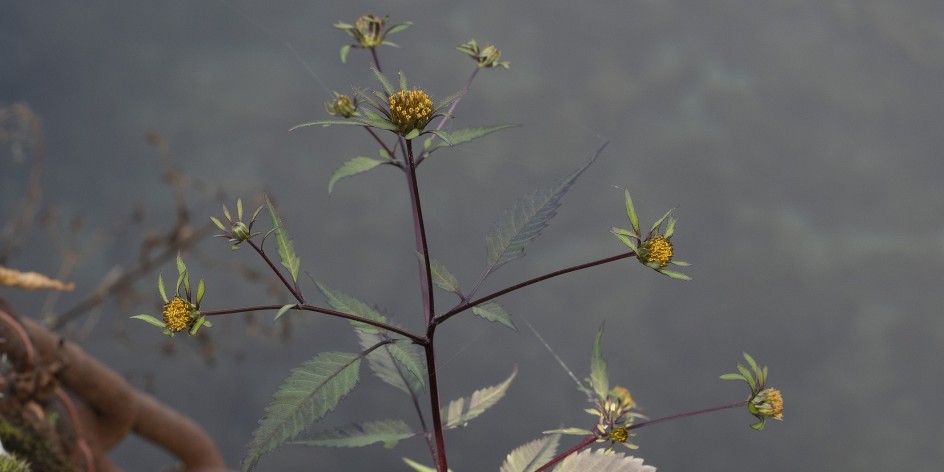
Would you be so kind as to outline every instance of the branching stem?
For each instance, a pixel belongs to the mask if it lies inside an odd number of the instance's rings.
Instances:
[[[600,265],[619,260],[635,256],[634,252],[630,251],[625,253],[558,270],[527,280],[490,294],[471,301],[466,301],[461,303],[446,313],[436,318],[434,322],[438,324],[443,322],[459,313],[492,300],[498,297],[545,280],[576,271]]]

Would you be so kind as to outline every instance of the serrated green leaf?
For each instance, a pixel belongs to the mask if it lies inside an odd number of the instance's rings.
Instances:
[[[500,469],[500,472],[533,472],[554,458],[559,444],[560,435],[549,435],[527,443],[515,449],[507,455]]]
[[[562,198],[581,174],[593,163],[603,150],[602,146],[585,164],[568,177],[557,181],[547,188],[540,189],[518,200],[513,208],[506,211],[496,224],[492,226],[486,238],[487,254],[486,275],[490,273],[502,265],[523,256],[526,246],[539,236],[556,214]]]
[[[323,294],[328,302],[335,310],[355,315],[382,323],[386,322],[385,317],[365,303],[351,296],[339,291],[332,289],[321,283],[316,281],[316,285]],[[379,334],[386,331],[368,324],[357,321],[351,321],[352,326],[359,331],[372,334]]]
[[[242,471],[250,471],[255,467],[261,457],[286,442],[294,439],[300,433],[335,408],[340,401],[356,386],[359,378],[360,355],[351,353],[328,352],[319,354],[292,371],[289,377],[274,395],[274,400],[266,409],[266,415],[260,420],[242,464]]]
[[[513,322],[509,313],[496,302],[488,302],[483,304],[475,306],[472,309],[473,314],[489,321],[497,322],[517,332],[517,328]]]
[[[417,435],[403,420],[393,419],[391,420],[373,421],[362,423],[354,423],[317,433],[304,440],[293,441],[294,444],[329,447],[361,447],[382,442],[385,448],[392,448],[401,440]]]
[[[500,384],[475,391],[470,397],[457,399],[450,402],[441,412],[445,429],[451,429],[466,425],[468,421],[480,415],[486,410],[497,403],[505,394],[512,381],[515,377],[517,373],[517,366],[505,381]]]
[[[656,467],[645,465],[642,459],[620,453],[607,453],[601,449],[594,450],[586,449],[563,460],[554,470],[554,472],[585,472],[589,471],[598,472],[656,472]]]
[[[166,294],[166,292],[162,276],[162,273],[159,273],[158,284],[158,286],[159,292],[165,304],[169,302],[169,300]]]
[[[605,325],[601,324],[595,339],[591,361],[590,372],[590,378],[591,386],[601,402],[605,401],[609,391],[609,383],[607,365],[602,353],[602,339]]]
[[[386,162],[368,157],[358,156],[346,162],[334,172],[329,181],[328,188],[328,192],[330,195],[336,182],[344,178],[368,171]]]
[[[444,147],[455,146],[461,144],[483,137],[492,133],[506,129],[521,126],[516,124],[503,124],[496,125],[477,127],[462,128],[450,131],[448,134],[449,141],[444,143],[437,143],[427,150],[427,155],[438,149]]]
[[[345,45],[340,48],[340,59],[342,63],[342,64],[346,63],[346,60],[349,53],[351,49],[351,45]]]
[[[272,221],[279,253],[282,265],[288,270],[292,277],[293,281],[297,282],[297,277],[300,266],[300,260],[294,249],[294,245],[287,232],[281,220],[267,195],[265,195],[265,201],[271,216]]]
[[[152,325],[162,328],[166,327],[165,323],[159,319],[147,314],[141,314],[135,315],[130,317],[130,318],[144,321]]]
[[[281,307],[277,312],[273,319],[273,322],[277,321],[279,318],[289,310],[296,307],[298,305],[296,304],[286,304]]]
[[[443,290],[458,294],[460,293],[458,282],[455,276],[449,272],[447,268],[441,263],[435,259],[430,259],[430,269],[433,283]],[[422,254],[416,253],[421,263],[425,262]]]
[[[416,345],[400,343],[390,343],[376,349],[367,356],[368,365],[373,373],[383,381],[409,394],[417,394],[424,388],[426,375],[426,367]],[[379,335],[358,330],[357,334],[362,348],[366,349],[385,339]]]
[[[625,203],[627,214],[634,232],[638,235],[640,233],[638,217],[628,190],[625,190]]]

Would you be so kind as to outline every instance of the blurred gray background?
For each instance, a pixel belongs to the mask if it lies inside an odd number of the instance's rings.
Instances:
[[[278,201],[307,271],[320,281],[377,305],[407,328],[420,329],[419,296],[407,194],[400,173],[389,167],[338,184],[329,199],[325,186],[332,171],[354,155],[375,155],[376,148],[358,128],[287,130],[299,122],[327,118],[322,105],[332,91],[377,85],[368,71],[369,55],[356,49],[342,67],[337,50],[350,39],[330,25],[372,12],[416,25],[390,38],[402,47],[380,49],[382,65],[440,98],[460,88],[475,66],[453,47],[472,38],[499,46],[512,69],[482,71],[458,109],[454,127],[501,123],[525,125],[440,154],[419,169],[431,250],[469,288],[484,267],[484,236],[493,220],[518,197],[573,171],[606,140],[610,146],[567,196],[560,214],[523,259],[502,268],[484,287],[483,294],[535,275],[618,253],[625,249],[607,230],[626,225],[622,188],[630,188],[644,223],[677,206],[676,257],[690,262],[691,282],[673,281],[628,260],[555,279],[500,299],[521,327],[519,334],[468,315],[442,326],[438,339],[444,401],[499,382],[517,365],[520,373],[505,400],[467,427],[447,434],[451,467],[458,472],[497,470],[507,451],[560,425],[589,426],[582,396],[523,322],[529,320],[578,375],[586,375],[594,332],[606,320],[605,347],[613,382],[628,387],[647,415],[655,417],[742,399],[747,388],[717,379],[748,352],[770,367],[770,383],[784,391],[786,419],[757,434],[746,411],[729,411],[640,429],[637,454],[661,470],[940,470],[944,455],[940,422],[942,320],[944,92],[944,5],[938,0],[820,0],[367,2],[255,1],[0,1],[0,103],[27,102],[44,121],[48,145],[45,205],[64,243],[38,228],[8,266],[56,274],[63,244],[83,255],[69,278],[80,287],[54,305],[61,310],[88,294],[112,267],[132,268],[142,240],[173,225],[173,198],[146,132],[160,132],[187,177],[225,188],[229,204],[268,192]],[[143,297],[82,316],[64,330],[133,382],[206,426],[235,468],[264,408],[291,368],[321,351],[355,349],[348,323],[311,314],[291,314],[287,341],[266,313],[220,320],[205,342],[181,335],[169,343],[156,330],[127,316],[160,310],[154,273],[137,286]],[[230,261],[263,271],[259,259],[213,238],[186,255],[193,273],[208,280],[205,309],[285,301],[286,297],[232,274]],[[288,446],[262,460],[259,470],[408,470],[400,456],[430,462],[420,439],[393,449],[341,450]],[[401,416],[416,424],[404,395],[366,375],[361,385],[323,425]],[[8,218],[24,194],[29,162],[16,163],[6,149],[0,162],[0,218]],[[128,470],[163,470],[173,459],[139,440],[128,440],[113,455]],[[195,222],[222,213],[215,197],[191,190],[187,201]],[[0,290],[22,313],[43,313],[45,295]],[[455,301],[437,291],[440,312]],[[136,210],[145,216],[139,224],[125,225]],[[84,222],[80,230],[68,230],[75,217]]]

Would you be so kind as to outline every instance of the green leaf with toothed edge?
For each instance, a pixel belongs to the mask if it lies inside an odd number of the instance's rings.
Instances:
[[[451,429],[466,425],[468,421],[482,414],[484,411],[493,406],[504,396],[511,383],[517,374],[517,368],[516,366],[510,376],[500,384],[475,391],[470,397],[457,399],[450,402],[447,407],[441,411],[444,427],[448,429]]]
[[[472,307],[473,314],[489,321],[496,322],[501,324],[517,332],[517,328],[513,322],[510,315],[502,306],[495,302],[489,302]]]
[[[367,157],[359,156],[346,162],[331,175],[328,186],[328,193],[331,194],[334,186],[338,181],[344,178],[353,176],[370,170],[389,161],[384,161]]]
[[[271,216],[280,258],[283,266],[288,270],[292,277],[293,281],[297,282],[297,277],[300,266],[300,260],[295,252],[293,242],[289,236],[281,220],[267,195],[265,195],[265,201]]]
[[[288,441],[293,440],[297,435],[331,411],[358,384],[361,355],[351,353],[328,352],[319,354],[292,371],[289,377],[274,395],[274,400],[266,409],[266,415],[260,420],[242,464],[242,471],[247,472],[254,469],[261,457]]]
[[[448,132],[449,141],[436,143],[430,145],[425,154],[430,154],[436,150],[445,147],[453,146],[465,143],[483,137],[492,133],[506,129],[521,126],[516,124],[502,124],[497,125],[478,127],[473,127],[456,129]]]
[[[606,145],[600,147],[586,163],[568,177],[557,181],[547,188],[540,189],[518,200],[512,209],[507,210],[499,220],[491,228],[486,238],[487,251],[486,276],[502,265],[523,256],[526,246],[539,236],[556,214],[562,198],[576,180],[596,159]]]
[[[323,294],[331,306],[338,311],[358,316],[382,323],[386,323],[385,317],[365,303],[351,296],[339,291],[332,289],[321,283],[316,281],[316,285]],[[382,329],[359,321],[350,320],[351,323],[354,328],[365,333],[378,334],[386,331]]]
[[[458,294],[460,291],[457,278],[452,274],[448,270],[444,265],[435,259],[430,259],[430,270],[433,283],[440,288],[446,291]],[[422,254],[416,253],[421,264],[425,262]]]
[[[417,346],[404,341],[387,344],[376,349],[369,354],[366,359],[371,370],[376,376],[385,382],[408,394],[419,394],[425,386],[426,366]],[[358,330],[357,334],[361,347],[365,349],[375,345],[385,339],[383,336]]]
[[[293,441],[294,444],[329,447],[360,447],[382,442],[385,448],[392,448],[401,440],[409,438],[417,434],[403,420],[395,419],[389,419],[380,421],[372,421],[361,423],[354,423],[313,434],[308,439]]]
[[[553,459],[559,444],[560,435],[554,435],[549,435],[527,443],[515,449],[507,455],[500,469],[500,472],[533,472],[546,463]]]
[[[594,450],[586,449],[565,459],[554,469],[554,472],[585,472],[589,471],[598,472],[656,472],[656,467],[644,464],[643,459],[631,456],[618,452],[609,454],[600,449]]]

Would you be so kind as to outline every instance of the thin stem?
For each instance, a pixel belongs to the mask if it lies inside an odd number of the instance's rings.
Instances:
[[[651,420],[634,424],[627,427],[627,431],[632,430],[665,422],[672,420],[684,418],[717,411],[734,408],[743,407],[748,403],[748,400],[722,405],[701,409]]]
[[[534,471],[537,472],[542,472],[549,469],[553,466],[560,462],[570,455],[578,452],[593,443],[597,438],[593,435],[587,435],[579,444],[560,454],[539,468]]]
[[[383,73],[379,60],[379,57],[376,51],[376,47],[371,47],[370,49],[375,66],[378,72]]]
[[[506,294],[539,282],[572,272],[631,257],[635,256],[634,252],[630,251],[625,253],[558,270],[519,283],[493,293],[474,300],[461,303],[446,313],[436,318],[434,322],[438,324],[443,322],[455,315],[468,309],[477,306]]]
[[[297,285],[289,282],[262,249],[261,247],[257,245],[249,238],[246,242],[258,253],[269,266],[272,271],[276,274],[283,284],[291,293],[296,300],[301,304],[306,304],[305,299]]]
[[[348,313],[311,305],[304,303],[299,303],[292,309],[315,312],[359,322],[402,335],[417,344],[422,345],[428,344],[428,340],[401,328],[385,323]],[[215,316],[256,311],[277,310],[281,309],[283,305],[272,304],[274,305],[264,305],[250,306],[235,308],[201,311],[200,313],[205,316]]]
[[[427,326],[432,323],[434,314],[434,303],[433,286],[425,227],[422,212],[416,175],[416,167],[413,154],[412,140],[406,140],[407,160],[408,169],[406,173],[409,187],[417,253],[421,255],[423,259],[420,263],[421,289],[422,294],[424,318]]]

